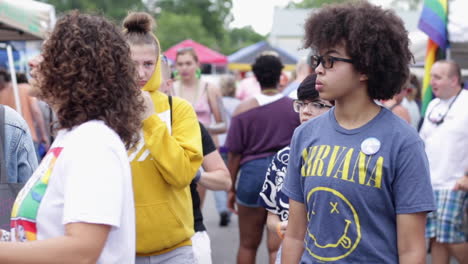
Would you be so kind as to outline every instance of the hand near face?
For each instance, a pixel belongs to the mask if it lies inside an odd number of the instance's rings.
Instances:
[[[150,94],[146,91],[142,91],[142,95],[144,99],[145,111],[143,112],[142,119],[144,120],[148,118],[152,115],[155,114],[155,108]]]

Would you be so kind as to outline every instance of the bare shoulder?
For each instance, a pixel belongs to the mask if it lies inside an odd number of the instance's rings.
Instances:
[[[204,82],[207,84],[205,84],[207,88],[207,91],[209,95],[220,95],[221,93],[219,89],[219,87],[214,84],[210,82]]]

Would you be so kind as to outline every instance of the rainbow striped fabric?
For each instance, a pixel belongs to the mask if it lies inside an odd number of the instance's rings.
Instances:
[[[427,34],[429,37],[425,62],[425,72],[423,81],[422,96],[422,114],[424,115],[428,104],[432,99],[432,88],[430,84],[430,71],[432,66],[436,59],[436,55],[439,48],[444,52],[448,44],[447,23],[448,11],[448,0],[425,0],[418,26],[420,30]]]

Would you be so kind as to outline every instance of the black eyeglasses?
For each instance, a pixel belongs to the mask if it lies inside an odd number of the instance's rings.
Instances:
[[[320,56],[316,55],[312,55],[310,59],[310,64],[314,69],[320,65],[318,64],[322,64],[322,66],[326,69],[332,69],[335,61],[340,61],[349,63],[353,63],[354,62],[350,59],[340,58],[329,55],[324,55]]]
[[[333,106],[317,101],[310,102],[306,102],[298,100],[294,100],[293,103],[293,108],[295,112],[299,113],[301,109],[306,107],[310,110],[327,110],[333,107]]]

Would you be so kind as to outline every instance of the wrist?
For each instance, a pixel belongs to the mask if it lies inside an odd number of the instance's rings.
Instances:
[[[193,183],[198,183],[200,181],[201,175],[201,170],[197,170],[196,174],[193,180],[195,182]]]

